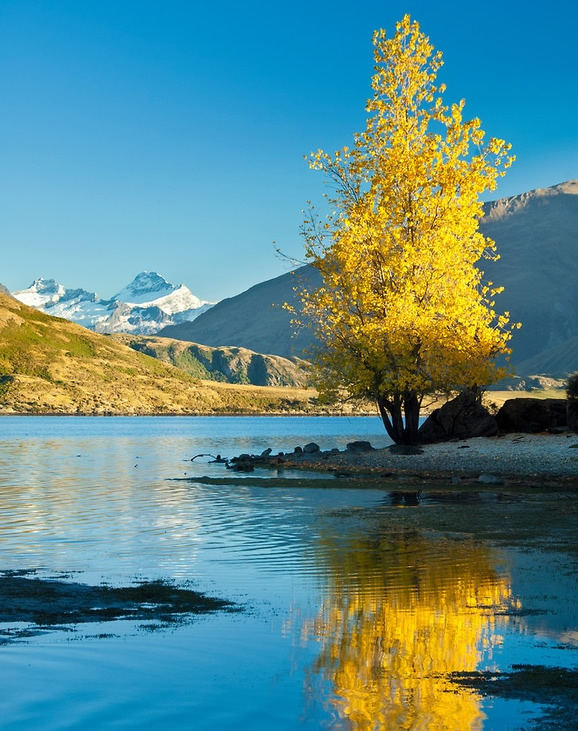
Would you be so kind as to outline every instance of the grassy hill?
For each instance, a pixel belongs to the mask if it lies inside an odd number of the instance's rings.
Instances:
[[[246,386],[203,381],[173,366],[134,350],[108,337],[94,333],[63,319],[50,317],[0,292],[0,413],[172,414],[265,413],[316,412],[315,392],[311,390]]]
[[[115,334],[108,337],[133,349],[180,368],[194,377],[222,382],[268,386],[307,387],[306,362],[298,358],[285,358],[274,355],[263,355],[242,347],[224,347],[216,348],[164,337],[123,334]]]

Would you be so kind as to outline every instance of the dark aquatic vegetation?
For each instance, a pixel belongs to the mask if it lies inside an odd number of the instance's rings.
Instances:
[[[0,574],[0,624],[4,625],[16,622],[31,625],[18,631],[10,627],[0,628],[0,642],[5,643],[13,640],[31,636],[46,629],[91,622],[104,622],[122,619],[168,623],[180,623],[194,615],[223,610],[230,611],[240,608],[230,602],[207,596],[191,589],[178,587],[167,581],[144,581],[133,586],[115,587],[106,585],[92,586],[86,584],[53,578],[37,578],[32,571],[7,571]]]
[[[521,665],[513,664],[511,672],[494,672],[452,673],[451,678],[457,685],[476,690],[485,695],[489,695],[541,704],[547,707],[539,721],[539,728],[543,730],[575,728],[576,718],[578,711],[578,671],[560,667],[548,667],[541,665]]]

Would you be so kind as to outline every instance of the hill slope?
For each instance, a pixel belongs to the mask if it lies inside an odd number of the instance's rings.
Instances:
[[[201,381],[178,369],[68,321],[51,317],[0,292],[0,413],[87,413],[91,414],[206,413],[238,413],[312,410],[314,392],[294,389],[259,388]]]
[[[297,358],[290,359],[272,355],[261,355],[245,348],[233,347],[215,348],[174,339],[150,336],[136,336],[125,334],[115,334],[110,336],[116,341],[128,346],[134,350],[144,353],[181,369],[194,377],[222,382],[268,386],[305,387],[307,383],[306,362]]]
[[[575,336],[557,347],[546,350],[518,364],[517,371],[519,376],[525,378],[538,375],[546,375],[552,378],[564,380],[571,374],[578,371],[578,336]]]
[[[259,284],[236,296],[221,301],[193,321],[163,328],[158,335],[198,343],[215,347],[226,346],[244,347],[259,353],[273,354],[285,357],[298,356],[312,343],[311,330],[304,329],[296,334],[291,324],[292,315],[282,307],[284,302],[297,303],[294,287],[301,281],[317,286],[320,281],[318,272],[309,265]]]
[[[515,332],[512,342],[514,364],[520,363],[548,349],[558,346],[578,334],[578,182],[570,181],[553,187],[534,191],[486,204],[481,230],[496,241],[501,258],[496,262],[484,262],[486,277],[505,288],[505,292],[497,297],[496,307],[498,311],[510,310],[512,322],[523,322],[523,328]],[[212,346],[231,345],[247,347],[259,352],[283,355],[299,355],[311,341],[310,330],[293,337],[289,313],[281,309],[282,302],[295,302],[294,287],[298,278],[316,287],[319,281],[317,272],[308,266],[258,285],[235,297],[223,301],[190,323],[185,323],[162,329],[159,334]]]
[[[523,328],[516,332],[512,341],[514,363],[518,364],[542,352],[560,345],[578,334],[578,209],[578,181],[574,180],[546,189],[534,190],[522,195],[499,200],[486,206],[481,230],[496,241],[501,258],[496,262],[488,262],[485,268],[488,278],[505,287],[505,291],[497,299],[498,309],[511,311],[512,320],[522,322]]]

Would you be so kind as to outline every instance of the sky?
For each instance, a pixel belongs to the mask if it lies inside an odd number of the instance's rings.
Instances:
[[[373,64],[371,37],[377,27],[394,33],[396,23],[408,12],[445,58],[437,80],[447,84],[446,103],[466,99],[465,117],[479,117],[487,133],[512,143],[517,160],[490,198],[508,196],[578,178],[578,85],[576,81],[576,41],[578,4],[571,2],[533,3],[489,0],[485,3],[369,0],[294,0],[290,3],[173,0],[0,0],[0,282],[12,291],[27,287],[40,276],[111,297],[142,271],[156,271],[175,284],[184,283],[200,298],[214,302],[288,271],[292,265],[276,251],[298,260],[304,255],[299,231],[307,201],[321,202],[324,190],[322,174],[309,170],[304,156],[320,148],[330,152],[350,144],[354,133],[364,130]]]

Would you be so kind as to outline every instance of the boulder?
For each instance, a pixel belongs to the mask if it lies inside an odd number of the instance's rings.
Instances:
[[[320,446],[315,443],[312,442],[307,444],[303,447],[303,452],[307,454],[311,454],[316,453],[320,451]]]
[[[456,397],[431,413],[419,430],[419,442],[423,444],[433,443],[458,439],[493,436],[498,433],[498,425],[496,420],[471,392],[464,391]]]
[[[253,457],[249,454],[242,454],[234,458],[227,464],[227,468],[239,472],[250,472],[254,471]]]
[[[515,398],[506,400],[496,415],[496,419],[500,430],[506,433],[518,432],[527,433],[535,433],[545,431],[549,429],[567,426],[567,399],[559,399]]]
[[[369,441],[364,441],[358,440],[360,441],[355,441],[347,444],[346,447],[348,451],[357,452],[362,452],[373,451],[374,449]]]

